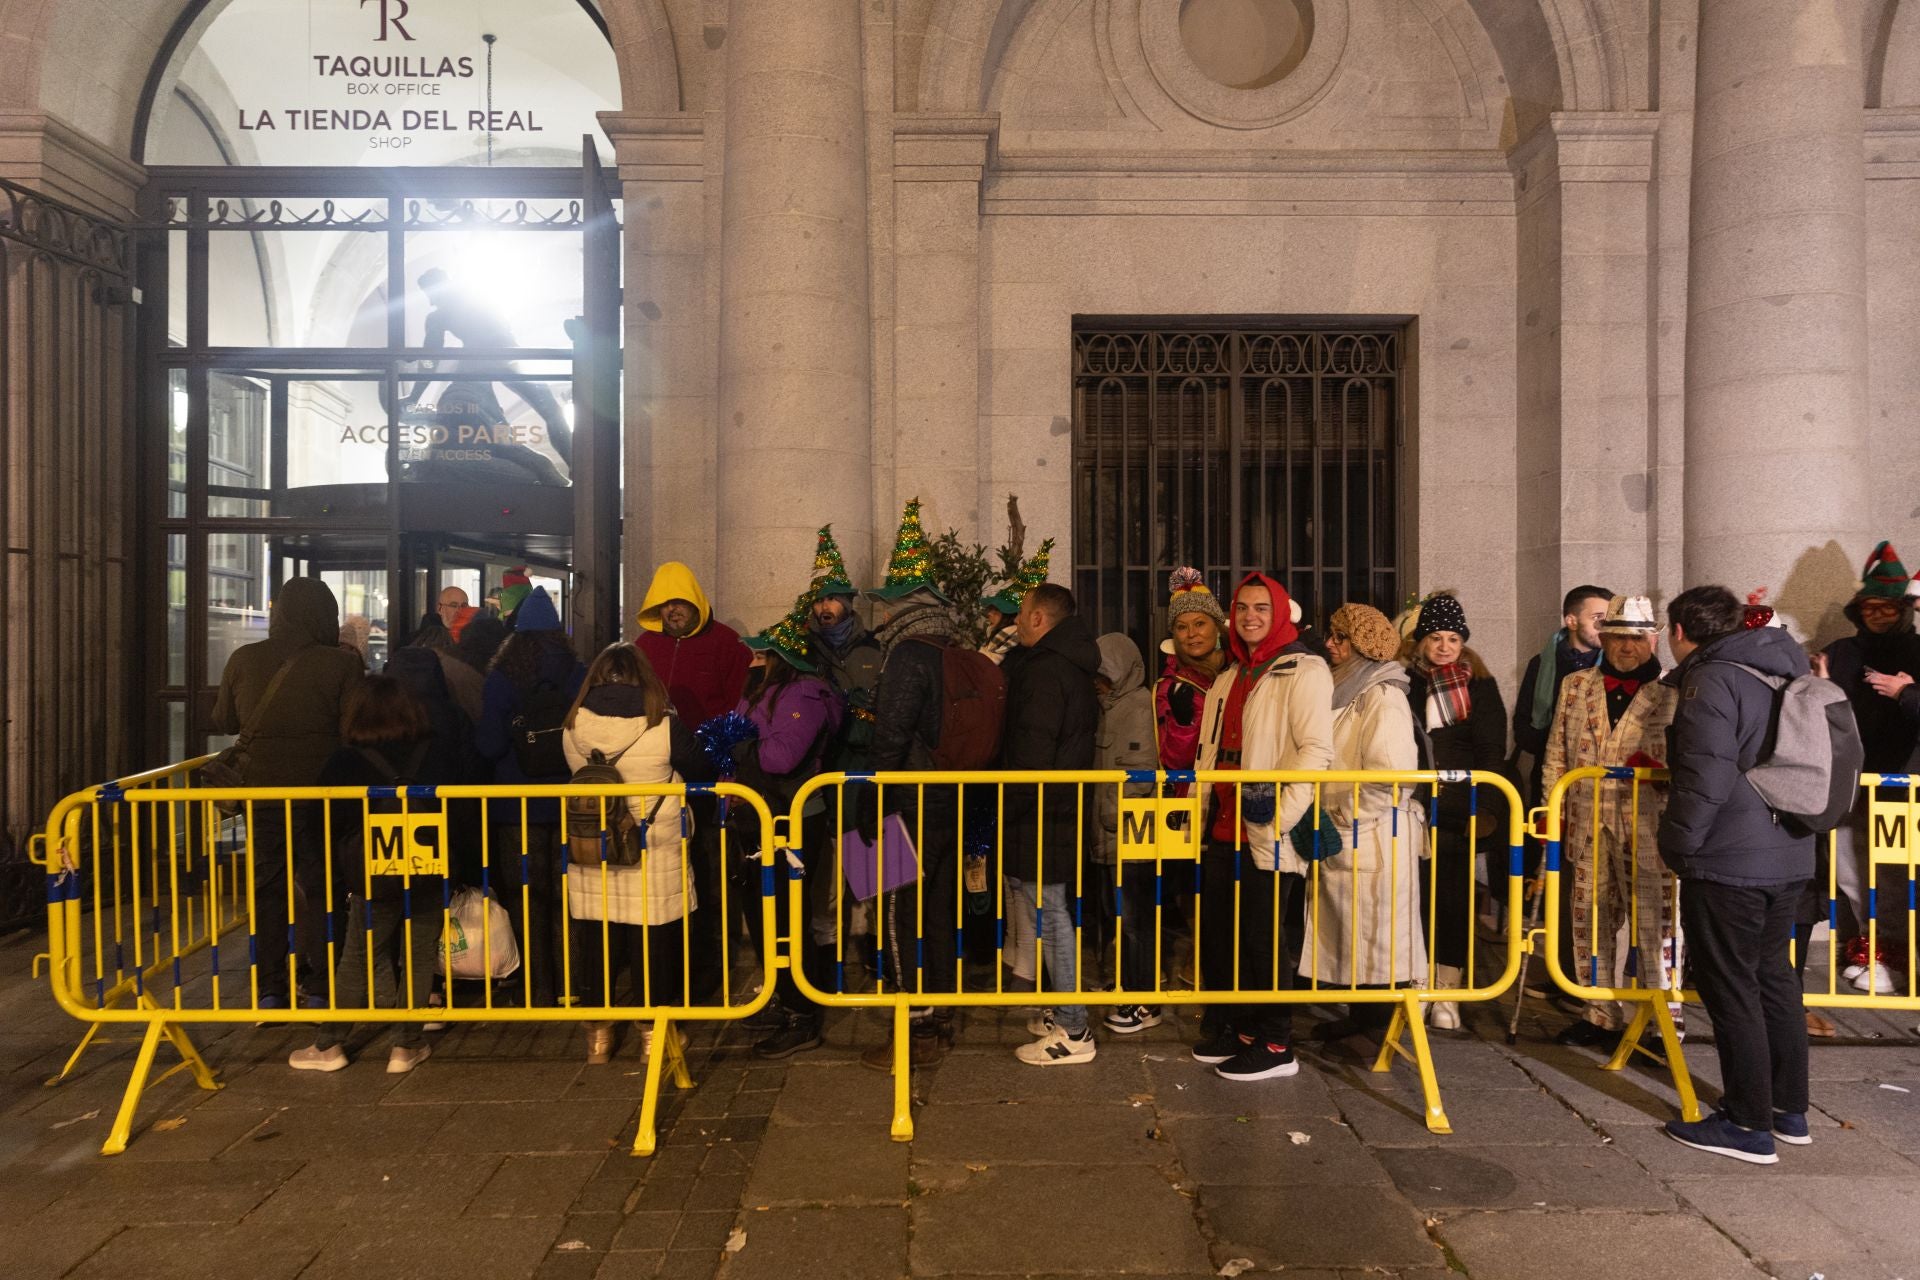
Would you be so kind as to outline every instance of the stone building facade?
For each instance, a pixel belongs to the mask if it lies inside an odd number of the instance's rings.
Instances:
[[[1056,535],[1074,563],[1073,339],[1076,323],[1099,317],[1361,318],[1405,327],[1396,563],[1400,589],[1457,589],[1487,660],[1509,677],[1550,631],[1563,587],[1588,580],[1668,595],[1694,580],[1767,588],[1804,636],[1829,634],[1872,541],[1920,533],[1920,252],[1920,3],[1915,0],[755,0],[597,0],[620,66],[621,110],[602,116],[625,200],[625,567],[630,601],[657,560],[683,558],[709,580],[723,618],[758,626],[785,610],[820,524],[832,520],[858,576],[875,572],[903,500],[919,495],[931,525],[994,544],[1006,493],[1017,492],[1033,536]],[[143,177],[132,150],[149,72],[192,0],[0,0],[0,174],[112,216],[131,211]],[[13,766],[68,730],[35,697],[54,660],[15,627],[5,654]],[[27,592],[34,547],[58,535],[15,502],[8,518],[13,589]],[[71,756],[46,781],[66,785],[142,761],[105,746]],[[48,625],[119,635],[112,618],[74,616]],[[25,826],[27,792],[8,785],[7,826]],[[38,464],[9,426],[15,460]]]

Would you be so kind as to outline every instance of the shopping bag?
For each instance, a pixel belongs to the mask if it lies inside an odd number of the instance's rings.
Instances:
[[[496,898],[473,887],[460,887],[453,891],[448,921],[435,960],[435,972],[444,975],[450,958],[452,975],[456,979],[476,980],[506,978],[520,968],[520,956],[508,913]],[[492,967],[489,973],[486,963],[490,945]]]

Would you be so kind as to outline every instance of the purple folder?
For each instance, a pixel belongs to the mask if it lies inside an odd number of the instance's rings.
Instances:
[[[864,901],[874,898],[876,872],[880,873],[880,890],[890,892],[916,881],[919,873],[916,851],[902,818],[897,814],[887,818],[878,842],[881,848],[877,857],[874,843],[867,842],[855,829],[844,832],[842,848],[842,861],[847,882],[855,900]]]

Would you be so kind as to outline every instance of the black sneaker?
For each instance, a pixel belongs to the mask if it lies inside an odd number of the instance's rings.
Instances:
[[[1224,1027],[1207,1036],[1192,1048],[1192,1056],[1196,1062],[1216,1066],[1232,1059],[1244,1048],[1244,1041],[1228,1027]]]
[[[1230,1060],[1215,1067],[1216,1074],[1228,1080],[1252,1081],[1292,1076],[1298,1073],[1298,1064],[1289,1046],[1261,1040],[1244,1041],[1239,1052]]]
[[[759,1011],[743,1020],[743,1026],[749,1033],[764,1034],[770,1032],[777,1032],[787,1024],[791,1016],[776,996]]]
[[[782,1059],[801,1052],[817,1048],[823,1043],[820,1024],[813,1019],[793,1018],[773,1034],[758,1041],[753,1047],[754,1056],[764,1059]]]
[[[1555,1042],[1562,1046],[1589,1048],[1604,1045],[1610,1049],[1618,1042],[1620,1032],[1607,1030],[1582,1018],[1572,1023],[1555,1036]]]

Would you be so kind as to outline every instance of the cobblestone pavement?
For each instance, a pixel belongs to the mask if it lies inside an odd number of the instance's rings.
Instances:
[[[1681,1148],[1658,1133],[1673,1104],[1663,1076],[1645,1067],[1604,1074],[1595,1055],[1546,1042],[1565,1019],[1537,1002],[1516,1048],[1503,1044],[1503,1007],[1471,1009],[1467,1033],[1435,1035],[1451,1137],[1425,1131],[1416,1077],[1405,1066],[1378,1077],[1341,1050],[1311,1054],[1297,1079],[1231,1086],[1190,1060],[1179,1024],[1103,1041],[1093,1064],[1040,1070],[1016,1063],[1008,1049],[1026,1037],[1013,1015],[967,1016],[956,1053],[915,1078],[917,1139],[888,1141],[889,1078],[860,1067],[854,1050],[882,1038],[880,1018],[860,1013],[833,1022],[827,1047],[781,1064],[756,1063],[737,1028],[694,1030],[694,1090],[668,1095],[656,1157],[629,1155],[643,1061],[633,1034],[610,1066],[585,1067],[581,1032],[485,1025],[436,1037],[433,1058],[410,1077],[385,1075],[383,1043],[334,1076],[291,1072],[283,1064],[300,1031],[250,1028],[197,1036],[228,1087],[205,1094],[179,1075],[149,1090],[129,1152],[111,1160],[97,1154],[131,1065],[126,1037],[92,1052],[75,1080],[45,1088],[79,1034],[27,976],[32,934],[0,942],[0,1275],[11,1277],[273,1277],[710,1276],[760,1278],[1111,1274],[1204,1275],[1280,1269],[1290,1276],[1525,1277],[1920,1277],[1920,1054],[1907,1019],[1842,1018],[1846,1040],[1814,1049],[1814,1145],[1784,1150],[1777,1168],[1751,1168]],[[1687,1056],[1708,1098],[1716,1077],[1711,1047],[1690,1043]]]

